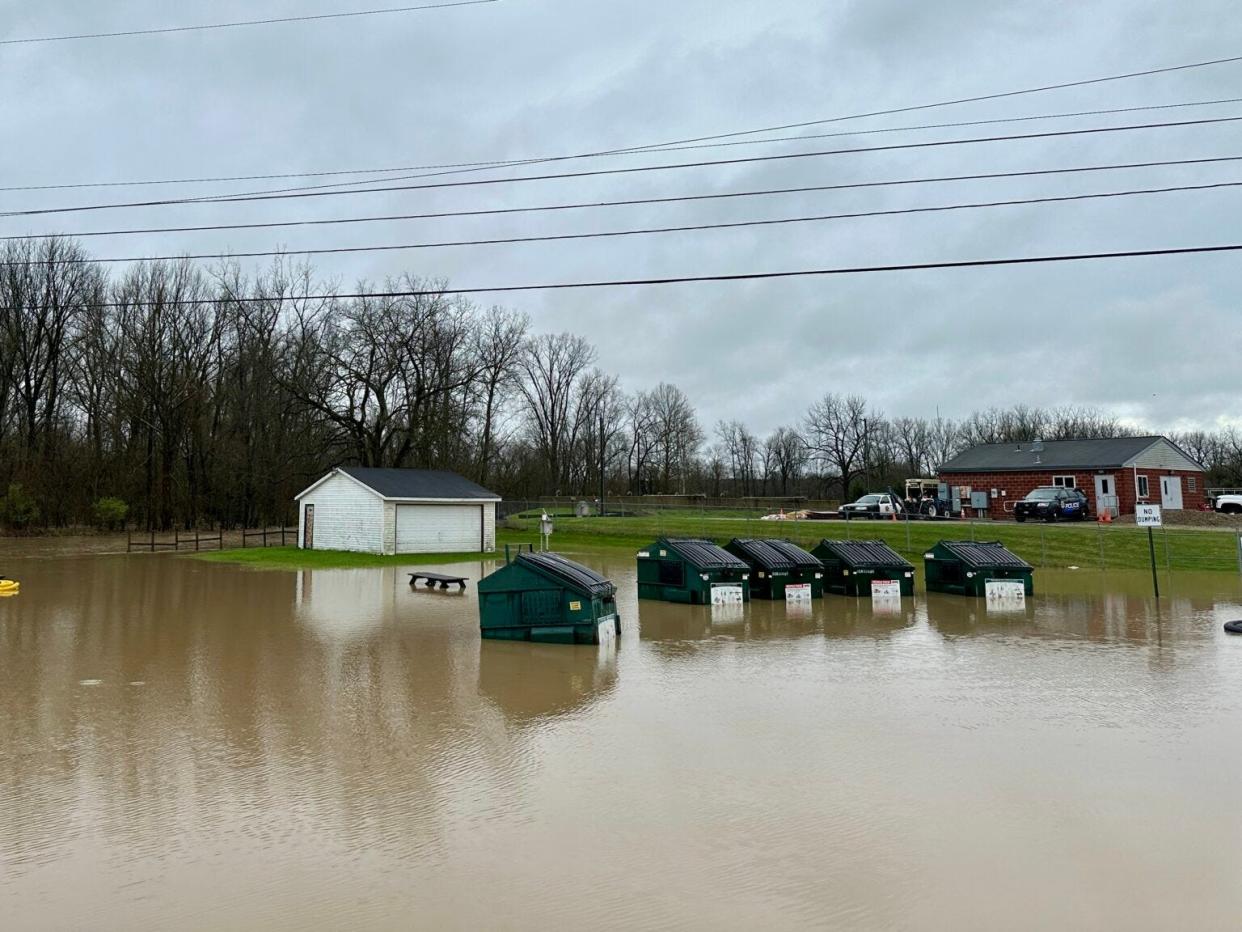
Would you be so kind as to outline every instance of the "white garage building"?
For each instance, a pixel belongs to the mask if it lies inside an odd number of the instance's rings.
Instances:
[[[452,472],[430,470],[338,467],[298,495],[300,549],[341,550],[382,554],[471,552],[495,550],[496,507],[501,497]]]

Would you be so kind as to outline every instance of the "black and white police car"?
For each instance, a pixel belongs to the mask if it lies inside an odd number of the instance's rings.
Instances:
[[[1015,505],[1014,514],[1017,522],[1025,522],[1028,518],[1052,522],[1066,520],[1081,521],[1087,519],[1089,506],[1087,496],[1080,490],[1073,488],[1049,487],[1041,487],[1034,490]]]

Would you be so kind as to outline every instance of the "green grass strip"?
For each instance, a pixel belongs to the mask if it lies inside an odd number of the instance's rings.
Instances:
[[[1147,569],[1150,563],[1146,530],[1124,525],[1016,523],[952,521],[765,521],[706,516],[694,510],[621,518],[611,517],[557,518],[552,539],[552,549],[563,550],[572,547],[640,548],[660,537],[699,537],[723,543],[734,537],[786,538],[810,550],[820,539],[882,540],[920,567],[925,552],[941,539],[996,540],[1036,567],[1072,567],[1107,569]],[[1154,532],[1158,567],[1162,570],[1202,570],[1238,572],[1238,536],[1228,531],[1160,528]],[[508,519],[498,533],[500,544],[538,543],[538,520],[521,517]]]
[[[327,550],[304,550],[294,547],[271,547],[238,549],[192,554],[188,558],[213,562],[248,566],[256,569],[287,570],[384,567],[441,564],[475,561],[494,558],[496,553],[455,553],[383,555]]]

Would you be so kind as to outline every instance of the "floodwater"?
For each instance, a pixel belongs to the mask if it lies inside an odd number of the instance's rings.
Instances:
[[[613,556],[581,556],[619,583],[624,635],[615,649],[480,642],[474,596],[411,590],[395,569],[263,573],[169,556],[132,555],[9,560],[2,571],[22,580],[21,596],[0,601],[0,922],[5,930],[549,928],[1152,929],[1237,929],[1242,917],[1242,639],[1222,633],[1222,622],[1242,616],[1242,584],[1231,574],[1173,576],[1158,606],[1144,574],[1036,573],[1037,596],[1022,611],[989,614],[982,601],[922,594],[888,614],[856,600],[830,596],[807,610],[756,602],[740,613],[636,601],[632,562]],[[455,565],[474,579],[489,566]]]

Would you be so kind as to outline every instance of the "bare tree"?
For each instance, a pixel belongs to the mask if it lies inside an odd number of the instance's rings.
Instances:
[[[765,441],[766,458],[769,463],[773,478],[778,479],[780,494],[785,497],[790,494],[790,482],[796,483],[801,477],[806,466],[809,454],[805,441],[794,428],[781,426]]]
[[[869,440],[866,402],[860,396],[845,396],[829,393],[809,410],[806,422],[807,445],[813,457],[819,461],[831,476],[839,482],[843,497],[848,497],[854,480],[862,474],[865,452]]]
[[[479,391],[480,399],[478,470],[479,481],[486,485],[490,478],[498,420],[506,389],[513,385],[525,347],[529,321],[526,315],[493,306],[487,313],[480,324],[476,338],[480,369]]]
[[[525,352],[519,364],[523,377],[519,385],[527,406],[527,414],[553,490],[558,492],[568,480],[567,459],[569,451],[572,406],[579,377],[595,360],[596,350],[583,338],[567,333],[542,335],[527,341]]]

